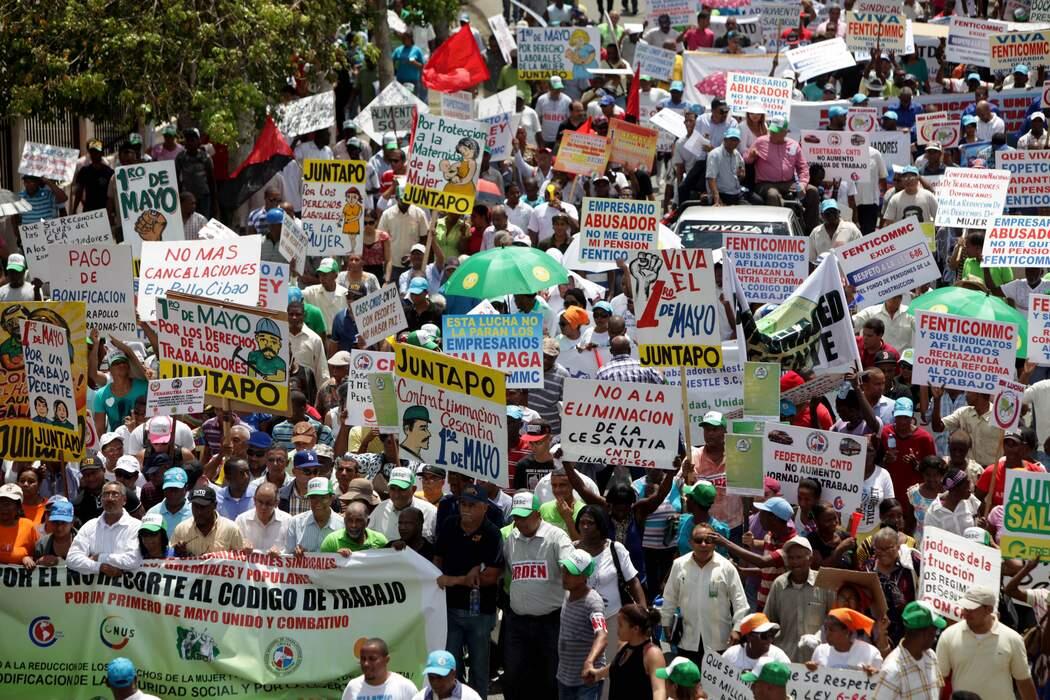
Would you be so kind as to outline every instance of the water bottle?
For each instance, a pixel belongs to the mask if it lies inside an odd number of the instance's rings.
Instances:
[[[896,437],[892,433],[887,440],[887,449],[891,450],[895,450],[897,446]]]
[[[472,587],[470,591],[469,606],[469,616],[476,616],[480,615],[480,587]]]

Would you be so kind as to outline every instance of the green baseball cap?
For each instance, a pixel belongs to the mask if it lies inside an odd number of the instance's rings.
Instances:
[[[514,494],[512,500],[512,504],[511,517],[528,517],[539,510],[540,505],[538,497],[531,492],[524,491]]]
[[[331,495],[331,488],[329,480],[324,477],[313,477],[308,482],[306,496],[324,496]]]
[[[780,661],[776,661],[769,657],[762,657],[751,671],[743,673],[740,678],[744,683],[750,683],[761,681],[774,686],[785,687],[790,679],[792,674],[790,666]]]
[[[402,420],[403,423],[414,420],[420,420],[428,422],[432,422],[428,411],[425,406],[415,405],[406,409],[403,415]]]
[[[714,502],[717,496],[717,489],[710,481],[702,480],[690,486],[685,486],[682,490],[683,494],[691,498],[703,507],[709,508]]]
[[[683,657],[676,657],[668,666],[656,670],[657,677],[666,680],[670,680],[679,686],[688,687],[694,687],[699,684],[701,677],[700,671],[697,665],[693,662]]]
[[[595,567],[595,563],[592,556],[584,550],[580,549],[574,549],[567,558],[559,560],[559,565],[563,567],[571,573],[575,575],[583,575],[590,576],[593,572]]]
[[[946,620],[937,614],[927,605],[921,602],[913,601],[906,605],[901,615],[902,622],[905,628],[914,630],[923,629],[933,626],[941,630],[945,629],[947,625]]]

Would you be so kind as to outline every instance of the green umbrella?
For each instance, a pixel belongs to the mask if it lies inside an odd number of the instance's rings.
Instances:
[[[988,293],[956,286],[940,287],[912,300],[908,307],[908,313],[913,314],[917,311],[922,310],[984,320],[1012,323],[1017,325],[1018,332],[1017,336],[1018,342],[1017,358],[1027,358],[1027,319],[1025,314],[1010,306],[1003,300]]]
[[[547,253],[530,247],[509,246],[496,248],[470,256],[447,281],[444,291],[445,295],[455,295],[483,299],[489,299],[510,294],[531,294],[568,281],[568,271]]]

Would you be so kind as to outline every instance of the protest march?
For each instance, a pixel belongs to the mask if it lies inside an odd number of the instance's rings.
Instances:
[[[0,74],[13,76],[0,93],[0,617],[0,700],[146,700],[188,698],[375,700],[994,700],[1050,698],[1050,3],[1039,0],[699,0],[529,0],[379,3],[279,2],[140,7],[132,37],[114,6],[87,32],[62,13],[17,0],[0,25]],[[119,72],[110,72],[114,45],[128,52]]]

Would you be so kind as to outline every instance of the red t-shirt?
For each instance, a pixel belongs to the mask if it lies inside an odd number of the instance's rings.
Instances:
[[[824,430],[829,430],[833,424],[833,419],[826,407],[822,404],[817,404],[817,426],[813,425],[812,417],[809,404],[805,404],[790,422],[791,425],[797,427],[815,427]]]
[[[993,496],[993,506],[999,505],[1003,505],[1003,500],[1006,476],[1005,461],[1005,457],[1000,459],[995,466],[997,468],[995,492]],[[993,465],[988,465],[979,478],[977,484],[977,488],[986,493],[990,490],[991,484]],[[1039,463],[1024,461],[1024,465],[1023,470],[1031,472],[1046,472],[1045,468]]]
[[[898,436],[894,424],[883,427],[881,438],[884,445],[888,446],[888,440],[892,435],[896,440],[896,460],[887,463],[883,466],[890,474],[894,489],[895,496],[903,504],[907,503],[906,494],[908,486],[921,482],[921,476],[916,469],[920,461],[927,456],[936,455],[936,449],[934,441],[930,433],[921,428],[917,428],[907,437]],[[914,465],[906,463],[905,458],[909,455],[914,455],[915,459]]]
[[[705,29],[701,29],[698,27],[693,27],[686,31],[683,37],[683,42],[688,50],[695,50],[699,48],[709,48],[713,47],[715,38],[713,31],[709,28]]]
[[[883,341],[881,347],[873,352],[869,352],[864,349],[862,337],[857,335],[856,339],[858,351],[860,355],[863,369],[869,369],[874,367],[874,357],[877,352],[885,351],[893,353],[899,358],[900,354],[894,347]]]

